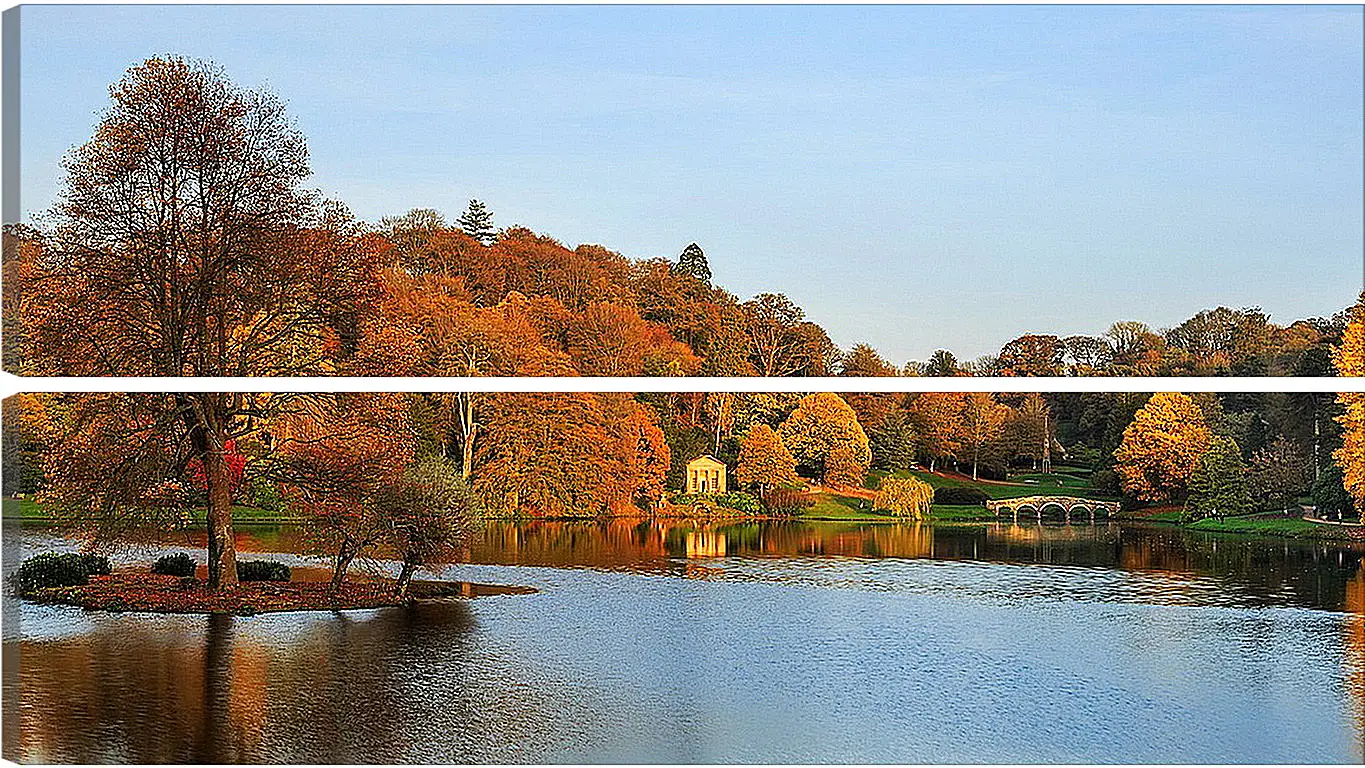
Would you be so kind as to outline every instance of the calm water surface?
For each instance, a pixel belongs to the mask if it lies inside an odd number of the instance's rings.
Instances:
[[[449,568],[443,577],[535,587],[540,591],[395,609],[237,618],[111,614],[6,601],[5,757],[21,761],[131,762],[1361,762],[1365,723],[1365,577],[1359,547],[1284,543],[1112,526],[949,527],[775,523],[706,527],[615,523],[490,524],[474,547],[472,563]],[[239,547],[300,565],[297,534],[288,528],[256,528],[240,534]],[[6,525],[6,559],[67,544],[44,530]]]

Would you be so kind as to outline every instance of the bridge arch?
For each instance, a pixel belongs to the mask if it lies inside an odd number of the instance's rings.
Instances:
[[[998,516],[1012,515],[1016,523],[1021,515],[1036,517],[1040,522],[1047,514],[1058,515],[1069,522],[1078,513],[1085,515],[1093,522],[1097,516],[1110,516],[1118,511],[1119,503],[1077,497],[1041,495],[1009,499],[993,499],[986,502],[987,510]]]

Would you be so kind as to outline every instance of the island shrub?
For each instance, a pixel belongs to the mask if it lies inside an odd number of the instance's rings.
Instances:
[[[796,515],[815,505],[815,499],[810,495],[799,489],[782,487],[774,489],[763,498],[764,505],[771,514],[780,515]]]
[[[85,556],[74,553],[44,553],[28,559],[20,567],[14,575],[14,584],[20,595],[29,594],[38,589],[53,587],[80,586],[88,583],[89,573]]]
[[[984,507],[989,497],[985,492],[977,488],[965,487],[940,487],[933,490],[933,503],[945,505],[972,505]]]
[[[151,570],[153,574],[187,577],[194,576],[196,569],[196,562],[185,552],[160,557],[153,564]]]
[[[103,575],[106,576],[111,574],[112,570],[110,562],[106,556],[91,554],[82,554],[81,557],[89,576]]]
[[[290,581],[292,573],[289,567],[281,563],[270,561],[259,560],[255,561],[241,561],[237,563],[239,581]]]

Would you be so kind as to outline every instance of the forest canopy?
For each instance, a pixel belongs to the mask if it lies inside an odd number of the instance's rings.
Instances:
[[[864,342],[843,349],[778,286],[744,300],[716,284],[702,244],[680,244],[678,254],[632,258],[595,243],[569,246],[523,225],[497,226],[496,213],[476,199],[452,221],[442,212],[422,208],[367,224],[305,185],[311,175],[307,145],[277,95],[238,87],[215,65],[169,57],[148,59],[111,87],[111,102],[90,140],[67,155],[58,203],[32,226],[8,225],[4,233],[4,366],[13,373],[41,375],[438,375],[783,376],[1332,375],[1331,353],[1345,329],[1346,313],[1277,325],[1257,307],[1205,309],[1170,329],[1119,318],[1101,334],[1061,336],[1024,328],[994,354],[962,362],[945,345],[924,361],[889,361]]]

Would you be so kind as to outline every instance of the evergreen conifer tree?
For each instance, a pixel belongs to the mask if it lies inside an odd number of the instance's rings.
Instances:
[[[493,216],[482,202],[476,199],[472,199],[464,213],[457,219],[457,224],[463,232],[486,246],[492,244],[496,238],[496,231],[493,225]]]
[[[677,263],[672,270],[677,274],[684,274],[689,275],[709,285],[711,281],[712,275],[707,259],[702,249],[695,243],[691,243],[682,252]]]

